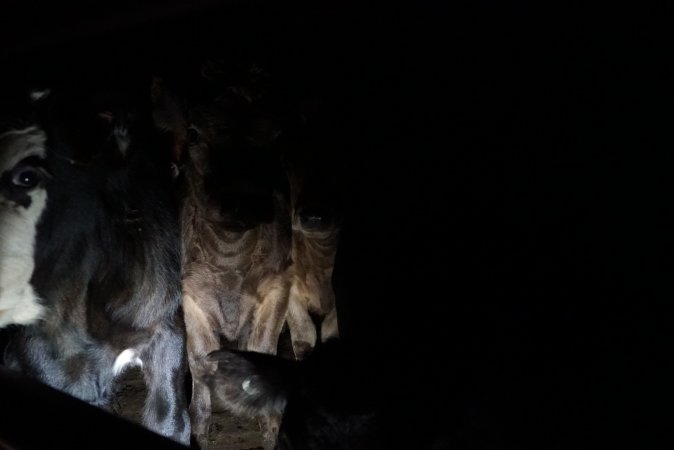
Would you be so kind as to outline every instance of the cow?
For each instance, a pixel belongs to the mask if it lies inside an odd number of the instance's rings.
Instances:
[[[292,235],[291,254],[292,263],[288,270],[290,281],[289,301],[287,321],[294,353],[296,359],[305,359],[317,343],[339,336],[335,295],[332,284],[332,275],[341,225],[341,212],[335,168],[335,162],[316,153],[320,139],[312,139],[312,133],[303,132],[294,146],[290,146],[283,159],[290,186]]]
[[[122,83],[112,86],[57,86],[50,92],[40,90],[32,93],[31,117],[0,133],[0,195],[2,211],[1,295],[4,323],[14,322],[4,356],[5,366],[103,409],[112,409],[117,377],[129,366],[141,366],[148,391],[143,414],[143,424],[151,430],[185,444],[189,442],[190,429],[184,380],[187,373],[184,324],[181,309],[179,220],[170,167],[163,140],[152,123],[149,81],[144,89]]]
[[[245,84],[237,85],[210,80],[204,97],[181,102],[164,87],[158,78],[155,87],[156,121],[174,137],[182,193],[181,200],[183,305],[187,334],[188,357],[193,383],[190,411],[194,437],[202,449],[207,448],[211,405],[210,392],[203,379],[215,371],[215,365],[204,357],[222,347],[275,354],[287,311],[289,287],[287,270],[290,264],[291,227],[286,181],[279,155],[274,146],[279,132],[272,115],[262,107],[257,90]],[[272,445],[280,417],[263,417],[261,423],[265,441]]]

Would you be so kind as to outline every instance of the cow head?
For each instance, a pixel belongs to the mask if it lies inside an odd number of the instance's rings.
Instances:
[[[84,87],[70,88],[61,85],[50,92],[46,90],[32,91],[21,100],[10,98],[10,118],[0,118],[0,208],[0,325],[31,323],[41,317],[44,308],[38,297],[43,287],[35,278],[38,272],[45,274],[41,280],[58,278],[52,265],[45,263],[45,242],[52,252],[59,252],[57,241],[45,235],[44,231],[64,230],[63,235],[74,235],[72,228],[90,220],[85,212],[88,205],[83,199],[93,197],[87,194],[97,184],[105,184],[105,188],[113,193],[108,200],[111,208],[115,202],[115,189],[124,189],[125,178],[133,177],[127,171],[141,153],[156,149],[157,145],[142,145],[155,138],[135,130],[152,128],[149,91],[146,95],[148,107],[144,118],[141,105],[131,105],[137,96],[123,97],[113,90],[91,89]],[[54,204],[64,206],[55,209]]]
[[[227,404],[237,412],[253,416],[273,412],[284,414],[279,432],[278,445],[281,450],[346,449],[373,449],[384,448],[381,439],[380,417],[375,407],[371,390],[373,381],[371,377],[361,376],[361,371],[347,356],[337,342],[329,341],[321,346],[306,361],[290,361],[274,356],[256,353],[223,350],[211,353],[208,358],[219,365],[217,370],[209,379],[211,390],[216,401],[227,399]]]
[[[187,183],[204,206],[206,217],[227,229],[238,231],[248,229],[258,224],[271,222],[273,218],[273,207],[272,192],[277,189],[283,178],[274,148],[275,141],[280,132],[273,114],[267,111],[258,88],[242,84],[232,84],[231,80],[209,80],[204,82],[204,92],[198,96],[182,103],[157,80],[155,84],[155,119],[159,126],[172,132],[175,144],[174,154],[184,169]]]

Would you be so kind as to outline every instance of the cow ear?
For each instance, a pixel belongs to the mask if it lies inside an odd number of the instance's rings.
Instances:
[[[153,109],[153,118],[155,126],[161,130],[171,135],[171,154],[172,160],[175,164],[180,160],[183,148],[186,142],[187,128],[187,123],[184,112],[176,95],[169,90],[165,85],[162,79],[154,76],[151,88],[151,93]]]
[[[270,355],[252,352],[244,352],[225,350],[219,350],[208,355],[208,360],[217,363],[217,371],[206,378],[212,393],[212,397],[217,399],[221,404],[237,413],[252,417],[274,413],[281,414],[285,407],[290,388],[298,363]]]

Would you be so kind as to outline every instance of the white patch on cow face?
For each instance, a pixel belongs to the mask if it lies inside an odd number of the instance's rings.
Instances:
[[[0,185],[0,327],[12,324],[31,324],[42,316],[44,308],[41,304],[30,282],[34,267],[34,253],[38,222],[46,206],[48,194],[41,183],[31,188],[26,188],[24,193],[31,200],[27,206],[16,203],[7,193],[6,186]],[[0,176],[7,174],[19,163],[26,158],[35,157],[42,159],[46,156],[45,143],[46,137],[43,131],[34,126],[21,130],[15,130],[0,134]],[[6,175],[3,183],[11,182]]]
[[[242,388],[247,394],[252,395],[256,395],[259,391],[252,386],[251,385],[251,380],[249,379],[245,379],[242,383]]]
[[[29,94],[29,98],[33,101],[39,101],[45,98],[50,95],[50,90],[48,89],[44,89],[42,90],[35,90],[30,92]]]
[[[114,128],[113,133],[117,143],[118,148],[123,157],[125,157],[130,143],[130,139],[128,129],[125,125],[116,125]]]
[[[113,366],[113,373],[115,376],[120,374],[128,367],[134,367],[138,366],[142,368],[143,363],[135,349],[126,349],[121,352],[115,360]]]

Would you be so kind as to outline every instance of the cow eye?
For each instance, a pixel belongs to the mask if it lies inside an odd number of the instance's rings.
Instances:
[[[40,173],[37,169],[29,167],[25,167],[20,169],[15,172],[12,178],[12,184],[18,187],[27,189],[35,187],[39,183],[41,179]]]
[[[198,142],[199,138],[200,135],[198,130],[192,127],[191,127],[187,129],[187,133],[186,137],[189,144],[195,144]]]

